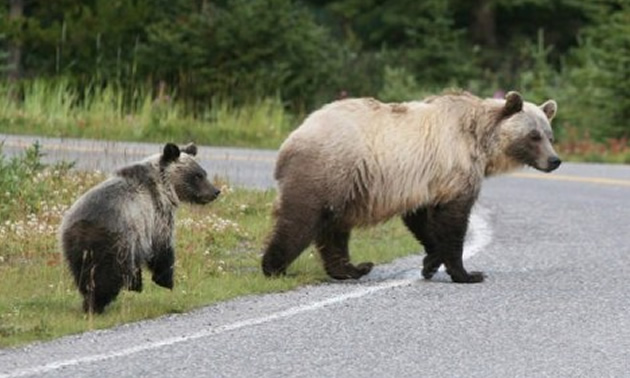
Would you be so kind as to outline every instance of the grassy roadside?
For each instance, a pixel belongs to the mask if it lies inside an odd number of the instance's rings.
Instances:
[[[208,104],[192,111],[170,94],[162,91],[154,95],[149,89],[137,88],[133,91],[114,86],[94,87],[80,91],[65,79],[51,80],[37,79],[23,83],[22,101],[15,101],[6,82],[0,82],[0,132],[58,137],[69,137],[129,141],[163,142],[167,140],[194,141],[200,145],[264,148],[276,149],[291,131],[303,120],[304,114],[295,114],[288,112],[278,97],[259,98],[248,103],[236,106],[229,101],[217,99]],[[569,126],[559,132],[557,149],[564,161],[580,161],[630,164],[630,142],[628,138],[612,139],[600,142],[591,139],[589,135]]]
[[[161,289],[146,279],[144,293],[123,292],[103,316],[90,317],[81,312],[80,299],[58,249],[56,235],[59,223],[64,212],[80,194],[104,178],[100,173],[75,172],[68,165],[44,166],[40,164],[37,148],[31,148],[25,156],[10,160],[0,159],[0,237],[3,241],[0,251],[0,275],[4,283],[0,286],[0,347],[14,346],[38,340],[46,340],[69,334],[112,326],[171,313],[178,313],[242,295],[290,290],[301,285],[320,282],[327,280],[316,253],[311,247],[291,267],[287,278],[265,279],[259,270],[260,252],[264,239],[271,226],[271,208],[275,193],[270,191],[234,190],[224,187],[220,199],[207,206],[183,206],[178,210],[176,228],[176,285],[173,291]],[[383,226],[355,232],[351,242],[353,261],[371,261],[382,263],[418,251],[419,247],[399,220]]]
[[[193,112],[167,93],[152,94],[150,90],[139,88],[131,92],[115,86],[95,87],[79,91],[66,80],[53,81],[41,79],[23,83],[22,101],[15,101],[10,95],[11,91],[6,83],[0,82],[0,132],[58,137],[70,137],[133,141],[162,142],[166,140],[194,141],[198,144],[242,147],[277,148],[295,125],[296,117],[287,112],[278,97],[261,98],[236,107],[230,101],[217,99]]]

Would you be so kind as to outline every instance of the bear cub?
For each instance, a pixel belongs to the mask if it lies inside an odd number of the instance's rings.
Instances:
[[[208,180],[206,171],[193,159],[198,149],[193,143],[181,148],[168,142],[162,152],[120,169],[110,178],[83,194],[65,214],[60,229],[60,244],[76,285],[83,298],[83,311],[93,313],[102,313],[107,305],[114,300],[122,288],[142,292],[142,266],[146,265],[152,273],[152,279],[158,286],[173,289],[174,249],[173,235],[174,227],[174,213],[180,201],[196,204],[205,204],[215,200],[220,193]]]

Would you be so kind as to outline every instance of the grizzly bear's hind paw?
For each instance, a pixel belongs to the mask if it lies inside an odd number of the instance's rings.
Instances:
[[[359,263],[356,267],[357,271],[360,275],[358,278],[369,273],[370,273],[374,266],[374,263],[370,262],[365,262],[363,263]]]
[[[343,267],[339,267],[335,269],[331,269],[327,272],[330,277],[334,279],[342,280],[349,279],[357,279],[367,274],[371,271],[374,266],[373,262],[365,262],[359,264],[355,266],[349,263],[344,264]]]

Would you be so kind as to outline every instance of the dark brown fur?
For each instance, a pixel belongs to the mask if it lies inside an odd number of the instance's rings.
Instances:
[[[114,300],[122,289],[140,292],[143,288],[141,268],[144,263],[152,273],[152,280],[159,286],[172,289],[175,258],[173,244],[174,212],[180,200],[193,203],[208,203],[219,195],[219,191],[208,182],[205,171],[188,155],[182,162],[179,147],[167,143],[161,156],[133,164],[118,170],[113,177],[83,195],[65,215],[60,234],[61,246],[77,287],[83,298],[83,309],[87,312],[102,313],[107,305]],[[196,155],[196,146],[191,145],[181,150],[189,155]]]

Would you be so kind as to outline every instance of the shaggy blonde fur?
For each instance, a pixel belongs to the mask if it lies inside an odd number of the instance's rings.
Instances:
[[[521,167],[524,163],[516,161],[505,154],[505,150],[510,142],[521,135],[510,127],[501,128],[501,116],[506,100],[484,100],[466,93],[432,97],[426,100],[395,104],[386,104],[370,98],[341,100],[328,105],[309,116],[299,128],[294,131],[281,147],[275,174],[281,192],[288,186],[300,185],[325,194],[329,209],[340,211],[348,224],[363,226],[377,223],[420,206],[448,202],[464,192],[476,197],[484,176],[507,172]],[[543,112],[532,104],[527,104],[524,111],[529,118],[544,118]],[[518,126],[522,120],[508,121]]]
[[[561,163],[551,145],[552,136],[549,121],[555,114],[557,106],[552,100],[540,106],[524,102],[517,92],[509,92],[504,100],[482,99],[464,92],[431,97],[425,100],[396,104],[386,104],[370,98],[341,100],[326,106],[310,115],[289,137],[281,147],[275,171],[279,192],[275,210],[276,222],[265,249],[262,262],[263,274],[270,276],[285,273],[287,268],[311,242],[315,242],[328,276],[339,279],[358,278],[372,270],[373,263],[366,262],[355,265],[350,262],[348,244],[352,227],[373,225],[400,214],[405,225],[424,246],[427,254],[423,262],[423,276],[429,279],[443,263],[454,282],[468,283],[483,282],[482,272],[466,272],[462,260],[463,243],[470,213],[485,176],[507,172],[526,164],[549,173]]]

